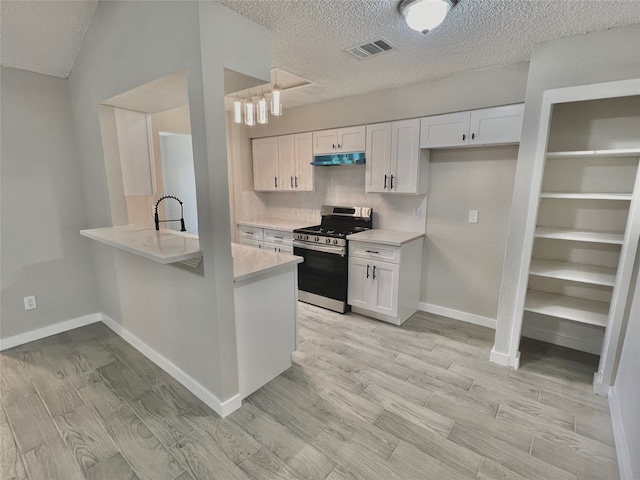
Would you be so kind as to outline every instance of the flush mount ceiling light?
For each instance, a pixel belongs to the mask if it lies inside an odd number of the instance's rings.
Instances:
[[[407,23],[410,28],[425,34],[442,23],[448,13],[456,4],[458,0],[402,0],[398,7],[400,12],[404,17]]]

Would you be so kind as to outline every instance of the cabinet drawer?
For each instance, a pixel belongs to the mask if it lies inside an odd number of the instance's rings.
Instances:
[[[291,245],[281,244],[269,242],[264,242],[264,249],[270,251],[276,252],[279,253],[284,253],[293,254],[293,246]]]
[[[258,240],[254,240],[250,238],[242,237],[239,240],[239,244],[244,245],[251,246],[253,247],[262,249],[263,247],[263,242]]]
[[[239,237],[243,238],[252,239],[259,241],[263,241],[263,229],[258,227],[254,227],[242,225],[238,225]]]
[[[283,245],[292,245],[293,233],[288,231],[272,230],[264,229],[264,241],[276,244]]]
[[[385,245],[355,242],[351,241],[349,245],[350,250],[348,255],[356,257],[382,261],[399,264],[400,262],[400,247],[392,247]]]

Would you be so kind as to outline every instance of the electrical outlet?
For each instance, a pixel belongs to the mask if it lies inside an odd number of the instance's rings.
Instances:
[[[478,223],[478,210],[469,210],[468,219],[468,223]]]
[[[24,297],[23,302],[24,300],[24,306],[25,310],[29,310],[36,309],[37,307],[35,294],[30,296]]]
[[[416,218],[420,218],[421,212],[421,208],[419,207],[417,207],[413,209],[413,217]]]

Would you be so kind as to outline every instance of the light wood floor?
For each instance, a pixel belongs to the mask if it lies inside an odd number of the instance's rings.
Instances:
[[[86,479],[210,480],[261,479],[399,479],[618,479],[618,471],[607,401],[590,393],[592,377],[598,358],[532,341],[523,343],[521,369],[513,370],[487,363],[493,335],[491,330],[425,314],[417,314],[399,328],[353,314],[343,316],[300,303],[300,349],[294,356],[295,366],[249,397],[238,411],[222,420],[179,384],[104,326],[96,324],[1,352],[1,479],[61,480]]]

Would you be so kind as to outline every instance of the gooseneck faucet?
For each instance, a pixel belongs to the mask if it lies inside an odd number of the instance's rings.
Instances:
[[[155,204],[154,211],[155,229],[159,232],[159,226],[160,222],[166,222],[181,221],[181,231],[186,233],[186,229],[184,219],[184,214],[183,203],[178,197],[171,195],[167,195],[160,198]],[[179,202],[181,209],[181,219],[169,219],[161,220],[159,219],[158,208],[159,204],[166,199],[173,199]]]

